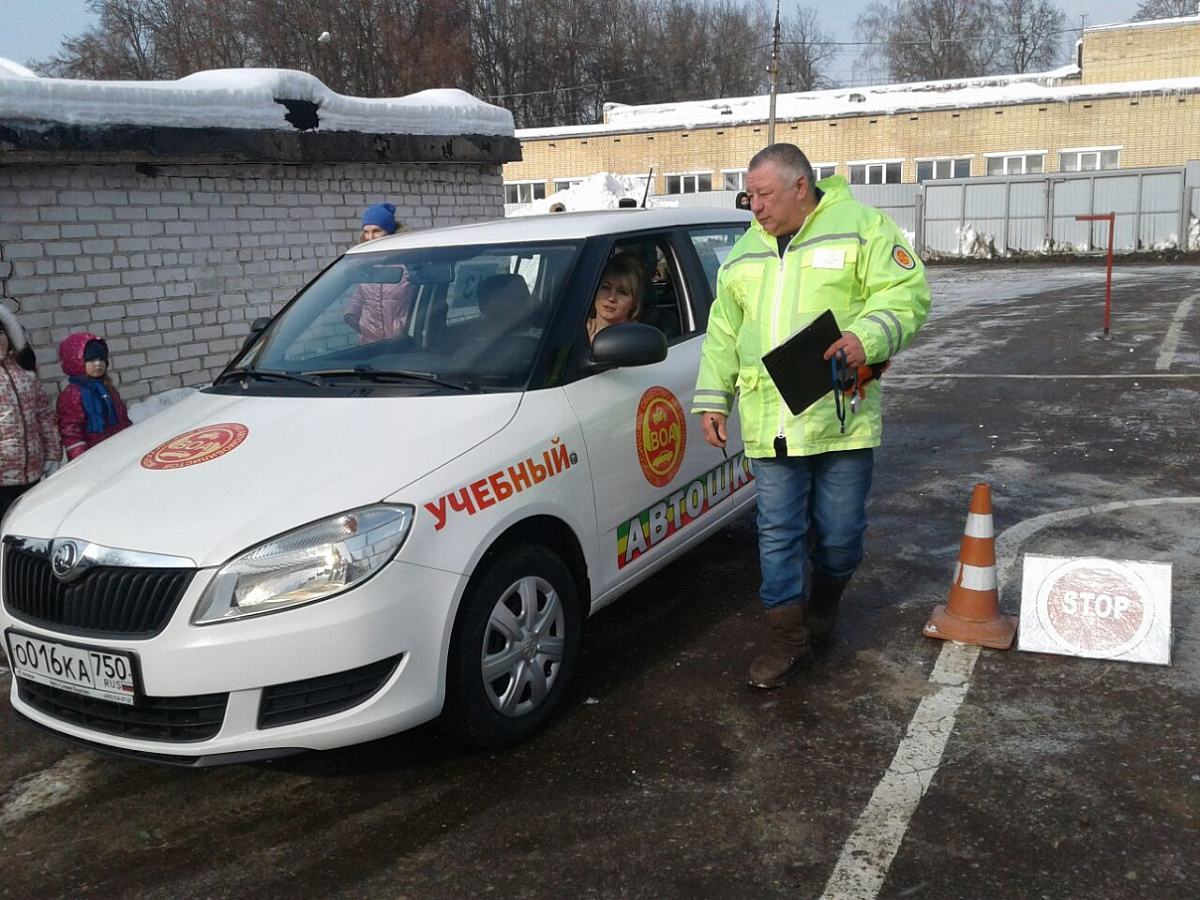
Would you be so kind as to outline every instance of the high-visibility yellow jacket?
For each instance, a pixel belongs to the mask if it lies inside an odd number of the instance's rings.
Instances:
[[[710,312],[692,411],[730,414],[736,389],[746,455],[753,457],[774,457],[776,436],[785,436],[789,457],[871,447],[881,444],[880,381],[871,381],[857,415],[846,409],[846,431],[841,433],[832,392],[796,417],[791,414],[762,362],[762,356],[827,309],[832,310],[841,330],[853,332],[861,341],[869,364],[888,360],[909,343],[928,315],[930,294],[923,266],[898,226],[883,213],[854,199],[841,175],[817,183],[823,195],[781,257],[777,241],[756,222],[733,247],[718,273],[717,297]]]

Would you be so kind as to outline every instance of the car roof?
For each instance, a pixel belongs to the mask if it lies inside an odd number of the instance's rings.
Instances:
[[[644,230],[676,227],[751,223],[753,217],[747,211],[717,207],[688,207],[669,209],[626,209],[533,215],[491,220],[472,224],[411,231],[374,240],[354,247],[349,252],[369,252],[430,247],[517,242],[582,239]]]

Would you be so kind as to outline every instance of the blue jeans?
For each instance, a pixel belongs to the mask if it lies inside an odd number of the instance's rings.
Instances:
[[[757,458],[751,460],[758,496],[758,537],[762,583],[759,593],[765,610],[804,602],[809,553],[815,570],[832,578],[849,578],[863,558],[863,538],[867,525],[865,505],[872,479],[873,450],[869,449],[828,452],[807,457]]]

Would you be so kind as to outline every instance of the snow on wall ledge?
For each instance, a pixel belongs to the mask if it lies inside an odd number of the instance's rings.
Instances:
[[[514,136],[513,114],[456,89],[433,89],[398,98],[358,98],[337,94],[312,75],[300,71],[277,69],[229,69],[200,72],[175,81],[95,81],[39,77],[21,65],[0,57],[0,119],[94,126],[131,125],[163,127],[303,130],[373,134]]]

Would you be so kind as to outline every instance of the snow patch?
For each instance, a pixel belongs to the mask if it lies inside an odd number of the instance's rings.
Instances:
[[[1187,247],[1188,251],[1200,251],[1200,218],[1195,217],[1191,217],[1188,230]]]
[[[480,101],[461,89],[433,89],[398,98],[362,98],[339,95],[309,73],[294,70],[255,68],[214,70],[196,73],[174,81],[100,81],[42,78],[17,63],[0,58],[0,119],[87,125],[153,125],[163,127],[270,129],[293,129],[281,100],[310,102],[317,108],[317,131],[351,131],[369,134],[453,135],[459,134],[514,135],[514,123],[511,111]]]
[[[628,176],[609,173],[596,173],[565,189],[558,191],[543,199],[518,207],[508,214],[512,217],[546,214],[558,204],[562,204],[562,212],[575,212],[589,210],[617,209],[622,198],[633,198],[640,207],[646,188],[646,178],[642,176]],[[652,198],[646,202],[649,207],[661,208],[667,204],[653,202]]]
[[[94,758],[90,753],[72,753],[48,768],[18,781],[3,799],[0,809],[0,828],[8,827],[39,811],[62,804],[77,792]]]
[[[981,259],[994,259],[998,254],[995,246],[994,237],[990,234],[977,231],[970,223],[956,228],[960,256]]]
[[[1193,77],[1083,85],[1067,80],[1079,70],[1072,66],[1046,72],[978,78],[846,88],[776,95],[776,117],[784,121],[828,119],[843,116],[891,115],[932,110],[975,108],[1037,103],[1071,103],[1097,98],[1143,95],[1180,95],[1200,90],[1200,77]],[[604,124],[522,129],[516,135],[522,139],[581,136],[769,121],[770,96],[762,95],[634,106],[613,103],[606,106]]]

